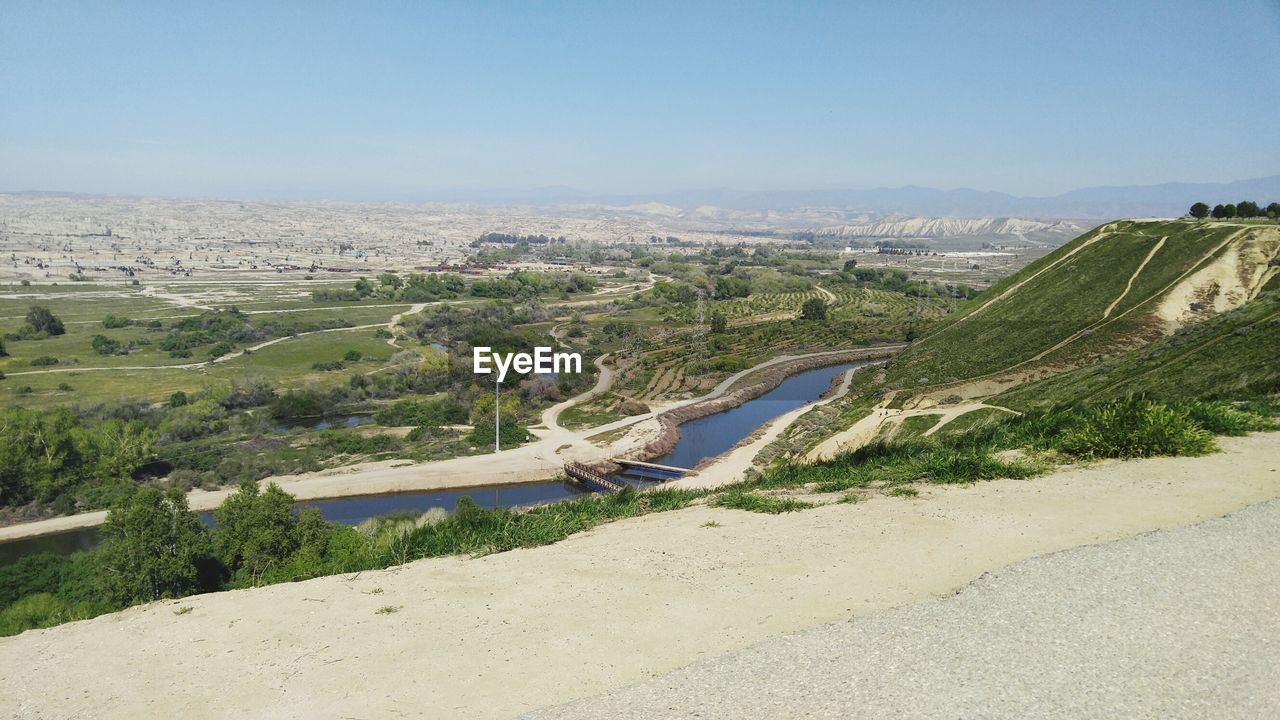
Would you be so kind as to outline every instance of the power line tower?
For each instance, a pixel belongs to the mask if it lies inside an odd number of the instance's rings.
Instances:
[[[693,359],[692,365],[700,375],[706,370],[708,358],[708,345],[707,340],[711,330],[705,325],[706,305],[706,293],[704,289],[699,288],[695,310],[696,326],[698,330],[691,348]]]

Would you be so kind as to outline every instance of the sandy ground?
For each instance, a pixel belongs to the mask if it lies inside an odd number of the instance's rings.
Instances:
[[[1205,522],[1037,557],[983,576],[954,596],[927,601],[767,640],[742,651],[704,660],[668,674],[611,693],[532,713],[529,719],[722,718],[852,718],[896,720],[939,718],[982,718],[989,720],[1112,718],[1155,720],[1280,718],[1280,524],[1280,500],[1272,500]]]
[[[1280,433],[1222,440],[1225,452],[1208,457],[1101,463],[1029,481],[995,481],[972,486],[929,488],[918,499],[882,498],[779,516],[700,507],[615,523],[550,546],[473,559],[447,558],[419,561],[396,569],[157,603],[96,619],[0,640],[0,716],[30,718],[242,717],[323,718],[447,717],[500,718],[605,692],[780,635],[955,592],[984,573],[1045,553],[1200,522],[1280,495]]]

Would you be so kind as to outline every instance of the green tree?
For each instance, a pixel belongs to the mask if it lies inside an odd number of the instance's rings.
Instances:
[[[96,354],[103,355],[112,355],[119,351],[121,346],[119,342],[104,335],[98,334],[93,337],[91,341],[91,347]]]
[[[1215,219],[1222,219],[1227,217],[1227,214],[1225,206],[1221,204],[1216,204],[1211,212],[1211,216]]]
[[[1238,216],[1238,209],[1236,205],[1228,203],[1224,207],[1225,218],[1234,218]]]
[[[49,336],[55,336],[65,334],[63,323],[46,308],[42,306],[30,306],[25,321],[37,332],[42,332]]]
[[[1239,217],[1244,218],[1260,217],[1263,213],[1256,202],[1246,200],[1240,202],[1237,206],[1237,213]]]
[[[1273,218],[1280,217],[1280,202],[1272,202],[1267,206],[1266,211],[1268,216]]]
[[[857,265],[857,259],[850,259],[846,260],[843,266],[843,271],[848,272],[852,271]]]
[[[105,590],[114,602],[125,605],[187,595],[201,590],[201,565],[208,562],[210,546],[207,532],[195,514],[189,510],[186,497],[176,489],[163,490],[144,486],[129,499],[113,506],[102,529],[101,557]]]
[[[1210,210],[1209,206],[1202,202],[1196,202],[1190,207],[1189,214],[1191,216],[1198,219],[1202,219],[1208,217]]]
[[[298,521],[292,510],[294,498],[272,482],[265,491],[260,491],[257,482],[247,479],[241,482],[237,492],[228,497],[214,513],[216,527],[213,533],[213,545],[218,556],[236,579],[254,584],[268,571],[291,556],[299,547],[297,528]]]
[[[188,405],[189,399],[187,395],[184,391],[179,390],[172,393],[168,401],[168,406],[171,408],[176,408]]]
[[[399,290],[404,284],[404,280],[394,273],[387,272],[379,275],[379,283],[384,286],[388,286],[394,290]]]
[[[801,318],[805,320],[825,320],[827,316],[827,304],[820,298],[809,298],[803,303],[801,311]]]
[[[725,332],[727,328],[727,318],[725,313],[718,309],[713,309],[708,314],[708,319],[711,333],[716,334]]]
[[[355,293],[361,298],[365,298],[373,295],[375,291],[373,284],[367,278],[359,278],[354,285]]]

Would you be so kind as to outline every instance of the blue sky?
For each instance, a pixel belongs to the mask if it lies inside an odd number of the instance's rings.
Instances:
[[[0,190],[44,189],[90,192],[241,197],[422,198],[448,191],[567,185],[599,193],[639,193],[714,187],[764,190],[919,185],[1047,195],[1087,185],[1232,180],[1280,173],[1280,2],[851,2],[655,2],[77,3],[0,1]]]

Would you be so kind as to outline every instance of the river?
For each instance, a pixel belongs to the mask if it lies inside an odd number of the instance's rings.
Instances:
[[[830,387],[834,379],[850,369],[869,364],[860,362],[811,369],[790,376],[774,389],[735,408],[682,424],[680,438],[675,449],[653,462],[691,469],[703,460],[724,453],[765,423],[789,411],[816,400]],[[570,498],[587,492],[575,484],[561,481],[548,481],[469,488],[350,497],[298,502],[297,508],[318,508],[327,520],[353,525],[375,516],[398,512],[424,512],[432,508],[452,509],[460,497],[467,496],[483,507],[528,507]],[[66,532],[0,543],[0,565],[7,564],[27,555],[44,552],[66,554],[91,548],[98,543],[100,535],[98,528],[85,528]],[[619,479],[641,488],[658,484],[666,474],[639,472],[616,475]],[[336,422],[349,425],[361,424],[366,416],[356,415]],[[211,524],[211,514],[202,512],[201,520]],[[314,427],[317,419],[304,421]]]

